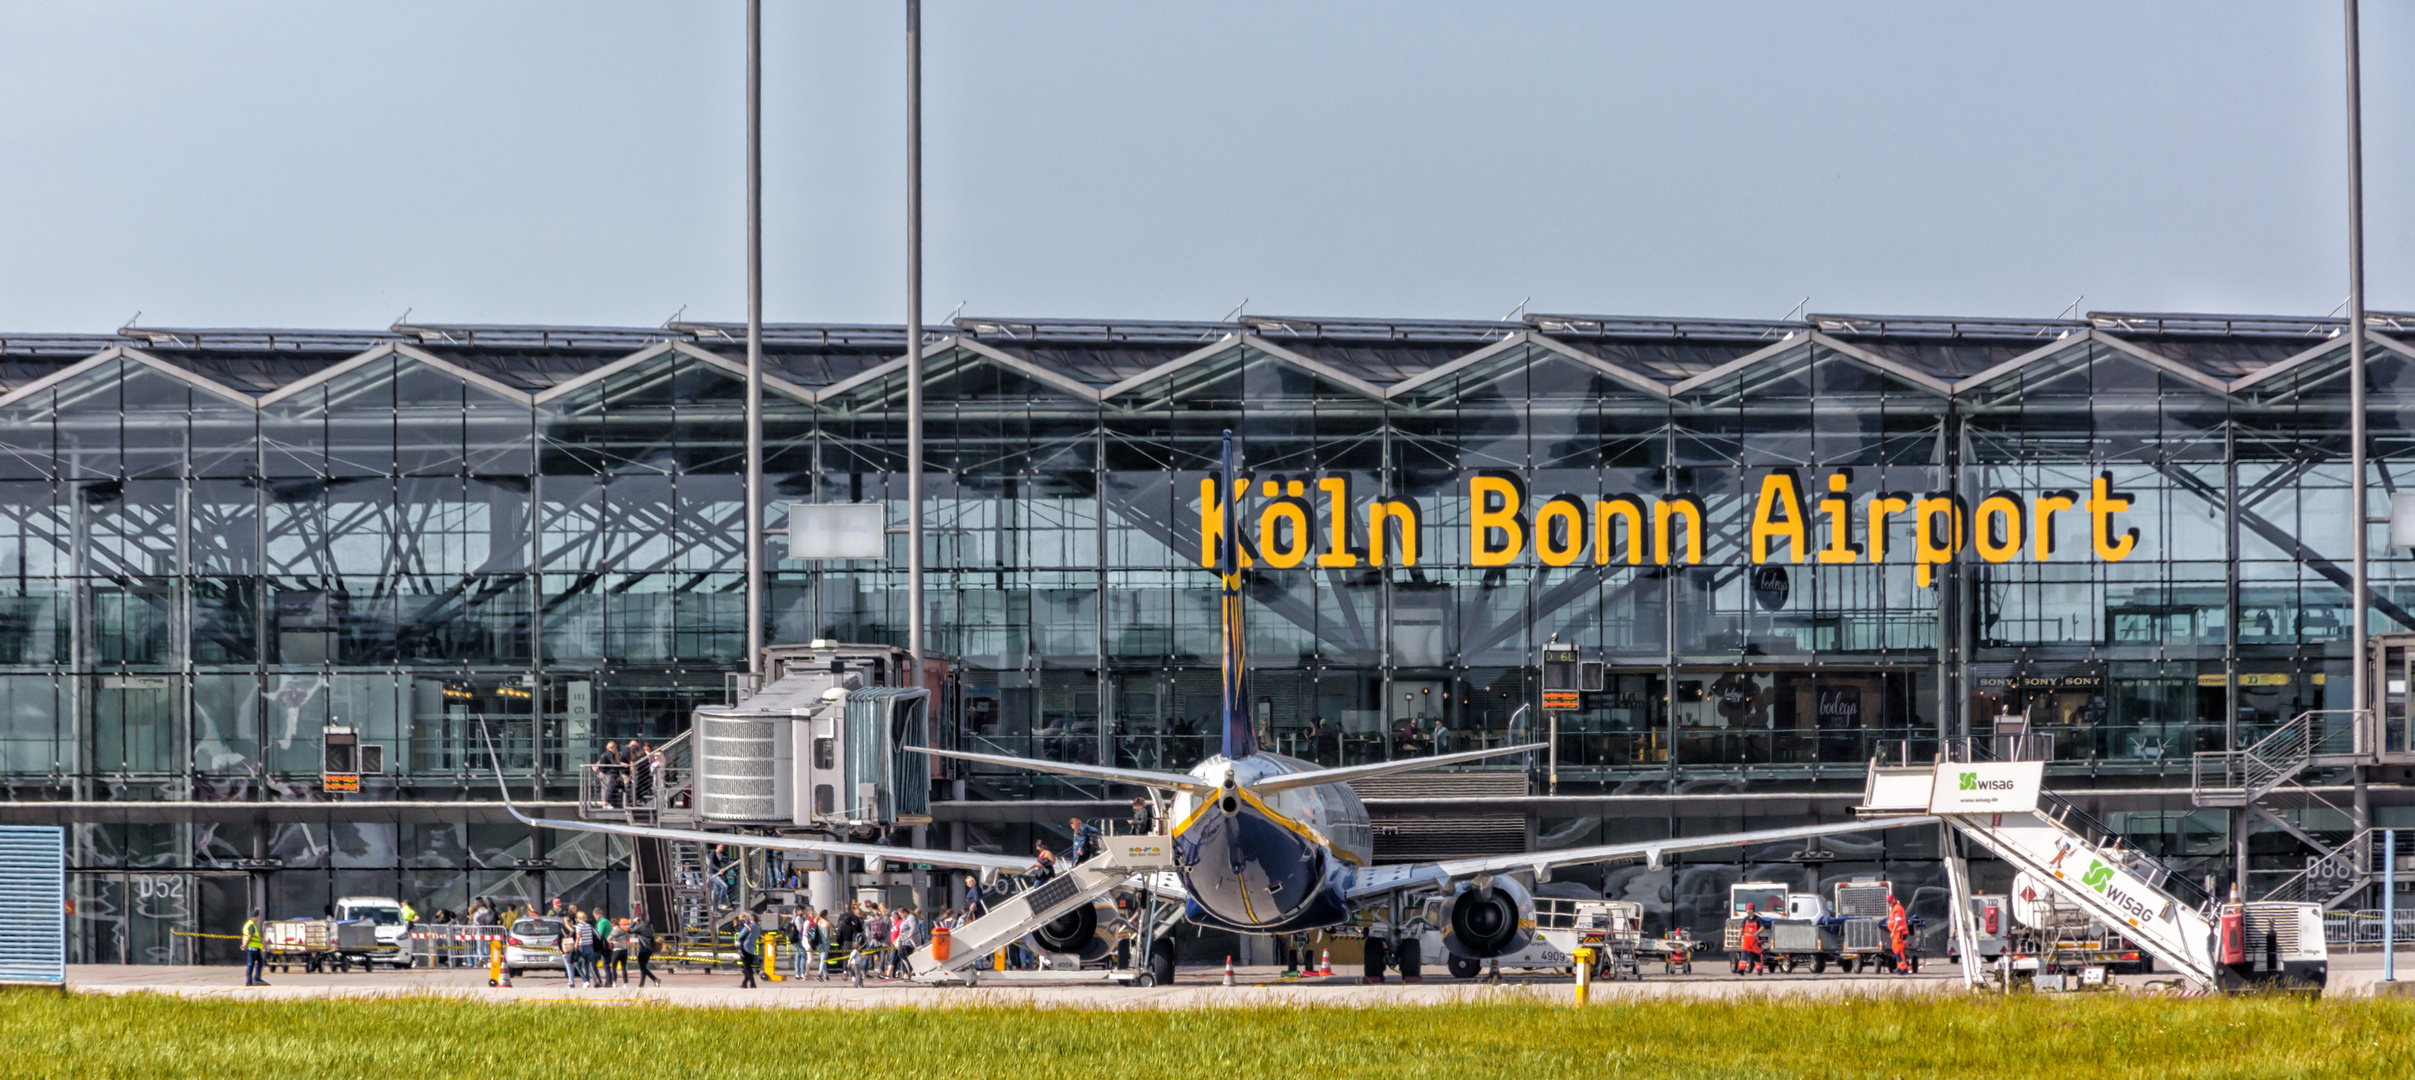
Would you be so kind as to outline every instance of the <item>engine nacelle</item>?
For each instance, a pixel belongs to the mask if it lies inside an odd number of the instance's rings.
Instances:
[[[1062,954],[1084,954],[1094,945],[1100,943],[1098,912],[1093,904],[1085,903],[1032,932],[1032,938],[1043,951]]]
[[[1444,945],[1453,955],[1473,959],[1482,959],[1516,953],[1528,947],[1535,940],[1536,908],[1532,894],[1511,877],[1495,877],[1484,883],[1461,881],[1442,908],[1442,933]]]

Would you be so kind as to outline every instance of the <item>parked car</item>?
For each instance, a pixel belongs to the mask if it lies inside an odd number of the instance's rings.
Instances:
[[[547,918],[522,918],[512,924],[505,942],[504,965],[509,976],[516,979],[527,969],[532,967],[561,968],[559,949],[563,927],[559,920]]]

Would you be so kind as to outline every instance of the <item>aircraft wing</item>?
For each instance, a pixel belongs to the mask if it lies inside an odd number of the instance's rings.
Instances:
[[[923,864],[937,867],[982,871],[1020,872],[1031,868],[1032,859],[989,854],[804,839],[527,817],[514,808],[510,811],[524,823],[537,827],[669,840],[683,840],[704,845],[720,844],[885,861],[891,864]]]
[[[1744,846],[1937,823],[1939,819],[1927,815],[1901,818],[1842,822],[1834,824],[1674,838],[1525,853],[1373,867],[1359,873],[1349,896],[1354,899],[1402,889],[1436,887],[1461,878],[1493,874],[1546,871],[1554,867],[1642,858],[1657,868],[1664,855],[1682,852]]]
[[[705,845],[721,844],[886,861],[890,863],[919,864],[965,870],[1019,872],[1030,868],[1032,860],[1001,855],[789,838],[566,820],[534,818],[522,812],[512,800],[482,721],[482,734],[487,740],[491,763],[495,761],[499,793],[508,813],[523,823],[535,827],[667,840],[682,840]]]
[[[1548,749],[1548,743],[1531,744],[1478,750],[1354,766],[1321,769],[1262,777],[1250,783],[1251,791],[1262,793],[1339,783],[1446,765],[1462,764],[1508,754],[1535,752]]]
[[[1211,794],[1217,786],[1189,774],[1082,764],[922,747],[907,746],[900,749],[936,757],[1040,771],[1198,795]]]

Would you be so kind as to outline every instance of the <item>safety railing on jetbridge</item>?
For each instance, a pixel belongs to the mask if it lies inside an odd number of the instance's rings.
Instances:
[[[682,733],[653,750],[646,762],[615,765],[584,764],[578,769],[580,814],[583,819],[624,821],[639,824],[657,824],[692,812],[692,776],[687,749],[688,733]]]

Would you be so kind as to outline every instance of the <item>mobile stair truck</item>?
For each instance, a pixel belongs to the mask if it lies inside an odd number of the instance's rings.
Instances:
[[[1942,761],[1928,765],[1886,765],[1874,760],[1868,770],[1863,803],[1855,812],[1867,818],[1933,814],[1948,831],[2004,860],[2059,903],[2082,910],[2188,981],[2203,988],[2229,990],[2265,985],[2320,989],[2328,975],[2319,904],[2219,902],[2194,891],[2190,883],[2109,833],[2067,802],[2042,790],[2043,761]],[[1967,866],[1948,842],[1946,862],[1954,933],[1966,984],[1976,987],[1982,980]]]
[[[919,948],[909,958],[914,979],[925,983],[973,984],[987,961],[1007,946],[1021,943],[1050,962],[1050,970],[1014,973],[1009,979],[1066,978],[1120,982],[1144,987],[1171,982],[1174,969],[1172,943],[1155,940],[1162,910],[1181,897],[1179,881],[1172,872],[1172,841],[1161,835],[1100,837],[1101,854],[990,905],[988,912]]]

